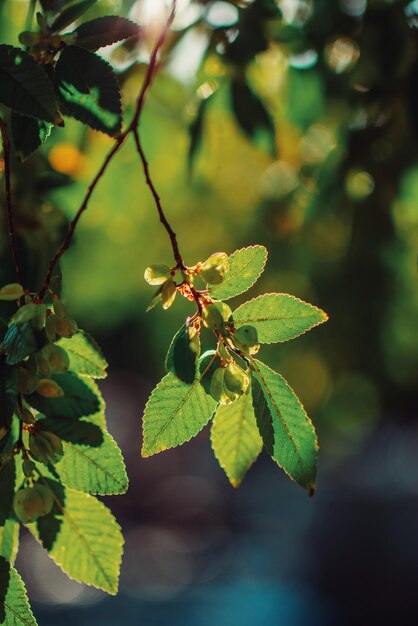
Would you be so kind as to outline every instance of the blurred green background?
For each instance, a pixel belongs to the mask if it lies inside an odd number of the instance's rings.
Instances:
[[[110,377],[103,389],[109,405],[108,420],[127,456],[133,484],[122,505],[112,501],[132,535],[131,545],[156,544],[157,557],[139,554],[145,569],[157,562],[150,579],[136,571],[128,554],[123,590],[137,588],[141,618],[101,616],[101,623],[206,624],[189,607],[213,605],[202,581],[192,578],[177,590],[183,565],[163,570],[187,541],[172,528],[184,525],[207,547],[189,547],[195,558],[213,558],[220,571],[207,578],[229,594],[218,611],[206,617],[221,625],[380,623],[392,611],[415,624],[418,608],[408,589],[418,575],[418,547],[408,524],[417,521],[418,472],[417,387],[418,357],[417,313],[418,181],[418,3],[380,0],[197,2],[182,1],[164,62],[148,96],[139,127],[153,176],[186,262],[192,265],[216,251],[232,252],[239,247],[261,242],[270,250],[267,270],[249,295],[270,291],[289,292],[328,311],[330,322],[291,343],[263,347],[263,359],[284,375],[300,397],[318,429],[321,448],[317,503],[306,502],[265,458],[238,495],[230,490],[211,458],[207,432],[182,450],[165,453],[167,459],[140,461],[140,417],[148,393],[163,373],[164,358],[170,340],[192,308],[178,301],[168,313],[157,308],[145,314],[152,292],[142,277],[147,264],[172,262],[169,242],[156,213],[132,143],[126,145],[109,168],[80,223],[74,243],[62,261],[63,295],[70,314],[100,342],[110,362]],[[27,273],[35,285],[52,249],[57,245],[112,141],[67,119],[65,129],[56,129],[37,157],[14,169],[19,233],[26,256]],[[150,48],[169,4],[159,0],[101,1],[87,16],[115,14],[128,16],[144,26],[139,46],[116,46],[101,50],[121,76],[126,121],[131,115]],[[45,623],[95,624],[98,608],[81,610],[81,590],[65,601],[50,598],[44,589],[38,592]],[[1,41],[14,44],[25,20],[28,1],[1,1]],[[260,103],[246,120],[245,105],[231,99],[231,82],[244,78]],[[229,545],[249,576],[234,576],[213,557]],[[325,566],[316,547],[289,556],[289,543],[327,542],[335,548]],[[240,609],[240,598],[251,595],[250,579],[267,586],[251,590],[258,606],[270,607],[266,614]],[[173,511],[200,509],[193,521],[166,521],[168,500]],[[275,536],[277,563],[271,564],[261,537]],[[10,271],[7,240],[2,232],[2,282]],[[392,601],[379,613],[384,586],[393,591]],[[381,529],[380,498],[389,493],[383,518],[390,521]],[[395,510],[406,525],[393,539]],[[401,571],[405,577],[402,593],[392,589]],[[406,510],[390,498],[407,496]],[[394,540],[396,557],[383,551]],[[348,531],[335,538],[335,523]],[[359,550],[356,568],[346,563]],[[255,541],[254,553],[248,557],[250,537]],[[40,188],[38,175],[52,181]],[[195,143],[190,167],[191,135]]]

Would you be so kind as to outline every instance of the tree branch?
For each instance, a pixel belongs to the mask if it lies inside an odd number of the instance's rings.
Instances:
[[[10,154],[10,141],[8,135],[7,126],[4,120],[0,116],[0,130],[2,138],[4,161],[5,196],[8,228],[8,233],[14,265],[18,282],[23,286],[23,280],[17,245],[17,241],[14,222],[11,188]]]
[[[105,158],[103,163],[93,180],[89,186],[86,194],[75,216],[69,226],[66,236],[50,262],[41,288],[38,295],[41,301],[48,291],[55,267],[63,255],[70,245],[77,225],[82,215],[87,208],[91,197],[99,182],[105,173],[110,162],[125,142],[129,134],[135,134],[148,90],[152,83],[153,78],[157,69],[159,52],[164,43],[167,34],[174,19],[176,8],[176,0],[173,0],[171,11],[154,47],[151,56],[150,61],[144,81],[136,103],[135,112],[131,122],[125,130],[117,139],[115,143]]]

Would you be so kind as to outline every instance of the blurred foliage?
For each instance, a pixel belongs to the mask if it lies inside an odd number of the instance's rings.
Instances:
[[[268,354],[269,362],[289,380],[319,427],[322,446],[347,455],[385,412],[401,418],[416,399],[418,362],[416,258],[418,238],[417,77],[418,6],[415,2],[372,0],[257,0],[236,2],[181,2],[164,65],[149,95],[141,123],[143,143],[167,213],[177,233],[186,263],[205,257],[215,249],[231,251],[242,245],[262,243],[271,251],[268,269],[259,284],[260,291],[288,291],[327,310],[331,322],[293,344],[286,344]],[[156,309],[145,315],[149,294],[142,274],[149,263],[170,263],[170,249],[140,172],[133,145],[127,145],[110,167],[79,226],[75,243],[63,260],[64,294],[71,312],[87,330],[97,336],[114,368],[140,370],[155,381],[170,340],[188,306],[171,318]],[[38,283],[50,255],[62,236],[66,219],[72,216],[112,140],[67,120],[65,129],[54,129],[46,144],[15,173],[19,236],[33,284]],[[164,15],[165,2],[154,0],[102,1],[88,12],[89,18],[112,12],[138,21],[144,29],[139,45],[120,44],[100,50],[117,70],[123,89],[126,118],[131,114],[150,48]],[[0,34],[4,42],[15,44],[26,18],[27,2],[1,2]],[[11,273],[6,233],[2,231],[0,282],[7,283]]]

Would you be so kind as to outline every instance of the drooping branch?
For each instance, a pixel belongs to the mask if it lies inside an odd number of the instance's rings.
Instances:
[[[147,93],[151,85],[158,66],[158,55],[164,43],[169,30],[174,18],[176,10],[176,0],[173,0],[172,7],[168,18],[154,46],[144,81],[136,103],[135,111],[131,122],[124,131],[120,134],[115,143],[104,159],[103,163],[89,186],[86,194],[76,214],[70,224],[67,232],[62,243],[51,260],[48,267],[43,283],[38,295],[42,301],[49,288],[54,271],[59,261],[70,245],[77,225],[82,215],[88,207],[89,202],[92,195],[106,171],[108,166],[116,154],[125,142],[126,138],[131,134],[135,134],[143,107]],[[179,262],[177,258],[175,262]]]
[[[19,256],[17,242],[14,219],[11,186],[10,152],[11,149],[6,122],[0,117],[0,130],[2,138],[4,165],[5,195],[8,231],[12,256],[18,281],[23,287],[23,279]]]

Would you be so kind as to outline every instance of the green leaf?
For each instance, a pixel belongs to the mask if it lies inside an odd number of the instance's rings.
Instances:
[[[76,45],[95,51],[98,49],[138,35],[140,31],[139,26],[133,22],[125,18],[117,16],[105,16],[94,19],[79,26],[75,31],[77,35]]]
[[[62,52],[56,65],[55,78],[55,85],[65,112],[94,129],[101,131],[111,136],[115,136],[120,132],[122,120],[121,109],[121,96],[115,75],[110,65],[94,53],[76,46],[67,46]]]
[[[17,555],[19,544],[19,523],[12,519],[8,519],[4,526],[0,527],[0,556],[3,557],[12,564],[14,564]]]
[[[315,487],[318,445],[314,427],[298,398],[283,377],[258,360],[251,358],[251,364],[253,371],[253,405],[260,433],[267,451],[281,468],[294,480],[308,491],[309,495],[313,495]]]
[[[252,287],[258,279],[264,270],[268,254],[267,249],[261,245],[254,245],[236,250],[229,258],[229,270],[225,275],[222,283],[211,287],[210,292],[211,297],[221,300],[226,300],[236,296],[246,291]]]
[[[62,30],[71,24],[77,19],[82,16],[85,12],[95,4],[97,0],[82,0],[82,1],[72,5],[62,11],[56,18],[53,22],[50,28],[50,32],[58,32]]]
[[[13,142],[15,150],[20,159],[23,161],[28,157],[42,145],[50,135],[52,127],[50,123],[44,121],[31,118],[20,115],[12,111],[11,120],[11,126]]]
[[[209,421],[214,411],[216,403],[211,396],[206,393],[201,383],[209,369],[215,357],[213,357],[209,363],[192,385],[185,384],[172,373],[166,375],[153,391],[146,405],[143,420],[143,434],[142,457],[148,457],[167,449],[178,446],[188,441],[198,434]]]
[[[167,372],[172,372],[182,381],[189,384],[193,383],[196,376],[196,364],[200,351],[200,339],[197,334],[191,342],[186,324],[184,324],[173,338],[166,357],[165,365]]]
[[[61,388],[64,392],[64,396],[56,398],[45,398],[36,393],[26,396],[28,403],[49,418],[64,418],[76,419],[96,413],[100,407],[100,399],[90,385],[88,385],[86,380],[82,380],[72,373],[67,373],[63,374],[55,374],[51,377]]]
[[[0,556],[0,624],[7,626],[38,626],[34,617],[29,604],[24,583],[17,571],[7,560]]]
[[[0,47],[0,103],[23,115],[53,123],[60,123],[60,118],[55,97],[51,83],[46,73],[33,57],[23,50],[3,43]]]
[[[41,518],[34,524],[27,525],[29,529],[42,544],[56,564],[71,578],[77,581],[103,590],[112,595],[118,592],[118,581],[124,542],[120,527],[110,510],[94,497],[68,488],[64,488],[54,481],[43,478],[43,483],[51,488],[55,495],[55,505],[51,513]]]
[[[260,99],[250,88],[246,83],[239,80],[233,80],[231,83],[231,90],[232,108],[237,122],[243,132],[253,141],[257,141],[273,155],[276,153],[276,143],[274,122],[272,117]]]
[[[251,398],[251,391],[243,395],[239,400],[227,405],[220,405],[216,411],[211,430],[211,437],[212,447],[220,465],[225,471],[229,480],[234,487],[238,487],[248,470],[258,457],[261,451],[263,443],[258,430]]]
[[[61,338],[56,344],[65,349],[69,356],[70,360],[70,370],[79,375],[99,379],[105,378],[107,374],[106,371],[108,364],[101,351],[100,347],[90,335],[83,331],[79,330],[71,339]]]
[[[327,320],[328,316],[324,311],[293,296],[287,294],[271,293],[255,298],[238,307],[233,314],[234,323],[236,328],[246,324],[256,327],[259,343],[268,343],[283,342],[295,338]]]

